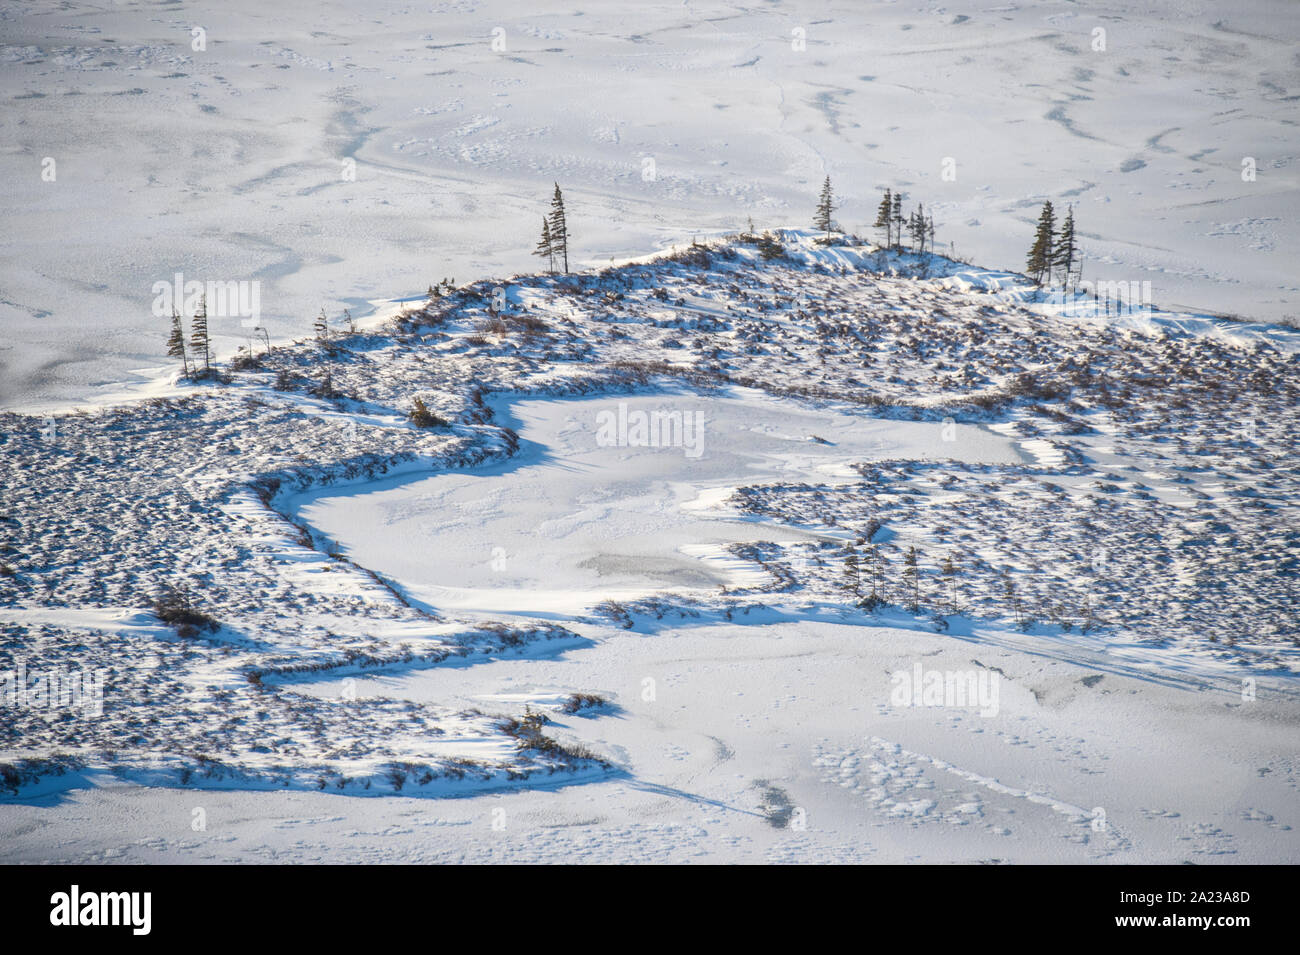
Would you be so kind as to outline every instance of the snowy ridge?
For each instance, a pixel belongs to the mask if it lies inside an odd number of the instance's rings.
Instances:
[[[111,775],[141,785],[420,795],[617,784],[646,770],[647,668],[661,696],[700,677],[640,660],[665,640],[706,656],[791,639],[798,653],[875,672],[874,639],[897,665],[914,658],[918,640],[947,654],[995,654],[1020,716],[1045,726],[1063,685],[1068,706],[1086,706],[1115,681],[1131,681],[1165,708],[1240,697],[1245,680],[1288,714],[1296,696],[1296,638],[1287,596],[1300,544],[1288,531],[1296,476],[1275,455],[1296,423],[1294,354],[1266,343],[1207,335],[1136,334],[949,282],[965,267],[783,229],[784,254],[768,261],[742,236],[591,273],[478,281],[349,337],[279,348],[224,384],[207,384],[184,396],[58,417],[52,437],[41,418],[0,418],[7,483],[0,621],[7,667],[20,656],[70,666],[112,662],[103,720],[68,724],[35,707],[16,710],[1,756],[22,799],[50,789],[50,773],[73,785]],[[911,745],[899,754],[1005,797],[1061,815],[1070,839],[1089,800],[1016,784],[1024,766],[987,770]],[[601,413],[701,413],[702,451],[599,441]],[[221,628],[186,638],[147,620],[140,609],[165,584],[185,585]],[[884,562],[882,610],[857,608],[866,580],[846,581],[845,545]],[[771,657],[729,659],[726,670],[781,682],[776,643]],[[596,692],[609,706],[575,718],[557,701]],[[417,396],[448,425],[417,429],[405,416]],[[1120,855],[1137,844],[1127,824],[1122,837],[1077,845]],[[903,568],[908,548],[919,549],[919,608]],[[887,679],[863,675],[867,700],[888,699]],[[47,477],[67,470],[95,478],[72,486]],[[759,786],[768,813],[781,799]],[[335,394],[320,389],[327,361]]]

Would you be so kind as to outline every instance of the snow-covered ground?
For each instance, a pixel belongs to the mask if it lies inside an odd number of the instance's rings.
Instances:
[[[433,607],[490,614],[577,615],[606,600],[632,600],[654,587],[692,590],[756,585],[754,566],[729,556],[724,544],[755,539],[753,521],[721,519],[707,502],[727,496],[737,485],[775,480],[848,481],[858,479],[852,464],[885,458],[925,459],[944,448],[932,424],[864,419],[859,409],[810,408],[749,389],[707,398],[677,389],[630,396],[508,403],[505,395],[494,400],[495,420],[520,432],[522,450],[506,463],[443,476],[408,475],[367,485],[364,492],[314,489],[286,506],[322,535],[326,546],[404,585],[407,595]],[[616,440],[619,414],[635,428],[638,416],[657,413],[683,418],[680,433],[671,419],[668,437],[682,435],[682,444],[665,446],[603,445],[599,423],[606,414]],[[964,424],[959,447],[972,462],[1019,462],[1011,441]],[[815,535],[795,528],[776,531],[778,539],[807,540]]]
[[[499,315],[491,280],[432,300],[378,329],[278,350],[220,385],[169,384],[179,396],[51,419],[3,416],[6,516],[0,618],[5,666],[102,669],[102,715],[36,705],[7,709],[1,828],[12,860],[1184,861],[1294,861],[1300,768],[1296,766],[1295,477],[1286,455],[1297,421],[1294,335],[1168,312],[1117,323],[1098,309],[1041,302],[1013,276],[782,231],[783,255],[766,262],[745,237],[593,274],[512,280]],[[221,629],[183,637],[148,612],[150,596],[167,583],[188,586]],[[417,395],[451,424],[421,431],[401,414]],[[877,585],[885,607],[857,606]],[[319,394],[326,366],[338,394]]]
[[[616,712],[588,717],[553,714],[564,730],[617,757],[626,771],[607,780],[438,800],[391,792],[373,799],[318,793],[146,788],[99,776],[97,785],[0,809],[6,860],[205,862],[218,861],[827,862],[1294,862],[1296,858],[1295,701],[1241,704],[1238,695],[1024,653],[918,631],[792,617],[780,621],[657,628],[651,633],[594,633],[595,646],[539,660],[494,663],[488,672],[459,667],[360,682],[358,693],[488,708],[549,707],[577,684],[617,699]],[[889,704],[890,675],[919,661],[936,670],[1000,669],[1003,677],[997,717],[982,717],[972,709],[902,708]],[[203,810],[205,831],[193,831],[194,810]]]
[[[585,266],[687,240],[697,231],[807,222],[821,178],[830,174],[843,201],[838,217],[846,229],[868,233],[881,187],[894,186],[932,210],[941,240],[972,261],[1019,267],[1042,199],[1075,204],[1091,279],[1150,282],[1156,302],[1273,321],[1300,316],[1294,263],[1300,260],[1300,186],[1295,129],[1297,5],[1292,2],[954,2],[718,3],[574,4],[561,2],[432,4],[230,0],[173,4],[12,0],[0,9],[0,178],[6,225],[0,237],[0,407],[39,409],[86,401],[160,367],[166,323],[151,313],[156,281],[260,281],[262,318],[274,338],[304,337],[319,309],[363,313],[372,300],[421,293],[430,282],[530,271],[538,221],[557,179],[568,195],[576,261]],[[212,322],[224,351],[248,340],[237,318]],[[1244,158],[1255,160],[1254,181],[1242,181]]]
[[[1300,857],[1299,533],[1300,333],[1295,328],[1300,213],[1293,94],[1300,9],[1293,4],[1048,3],[1033,3],[568,6],[453,5],[9,3],[0,10],[0,172],[7,206],[0,269],[0,567],[0,859],[7,861],[475,861],[1296,862]],[[217,381],[188,381],[165,359],[153,283],[184,279],[259,283],[264,342]],[[1156,310],[1049,296],[1017,274],[1040,202],[1074,203],[1091,280],[1150,284]],[[870,224],[884,185],[923,201],[962,260],[876,249]],[[536,226],[557,179],[566,190],[577,275],[536,275]],[[844,233],[825,245],[804,226],[823,176],[834,178]],[[212,319],[223,360],[255,339],[237,315]],[[179,586],[201,616],[164,623]],[[333,323],[330,341],[306,340],[322,306]],[[443,423],[421,428],[408,416],[417,398]]]

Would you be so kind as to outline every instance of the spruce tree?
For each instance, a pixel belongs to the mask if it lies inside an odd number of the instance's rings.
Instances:
[[[562,194],[556,182],[552,200],[549,222],[550,239],[555,256],[561,259],[563,264],[563,271],[567,274],[569,269],[568,252],[567,245],[569,236]]]
[[[901,249],[902,232],[904,221],[902,213],[902,197],[900,192],[893,195],[893,203],[892,220],[895,226],[896,238],[894,248]]]
[[[194,354],[195,373],[197,374],[197,365],[199,356],[202,355],[204,366],[204,377],[210,373],[210,344],[207,325],[206,300],[206,295],[201,295],[192,324],[191,337],[191,349]]]
[[[824,181],[816,211],[814,222],[814,227],[826,233],[826,240],[829,241],[830,233],[832,227],[833,197],[831,182],[828,175]]]
[[[918,552],[915,546],[911,546],[905,556],[904,579],[910,581],[912,592],[912,597],[910,609],[911,613],[918,613],[920,609],[919,596],[919,581]]]
[[[765,230],[757,243],[757,247],[764,260],[770,260],[781,256],[784,252],[784,248],[773,234],[769,231]]]
[[[171,333],[167,343],[168,349],[167,353],[168,357],[180,358],[182,362],[183,376],[189,376],[189,370],[183,326],[179,312],[173,307]]]
[[[885,248],[890,247],[892,238],[892,224],[891,220],[893,204],[892,192],[891,188],[886,188],[884,195],[878,208],[877,215],[872,227],[885,229]]]
[[[1035,283],[1041,285],[1044,274],[1049,273],[1051,267],[1055,221],[1052,204],[1049,200],[1044,203],[1037,225],[1034,241],[1027,258],[1027,273],[1034,279]]]
[[[1007,601],[1015,615],[1018,628],[1025,629],[1026,621],[1022,611],[1022,607],[1015,584],[1008,570],[1004,570],[1002,577],[1003,586]]]
[[[870,611],[882,606],[885,602],[881,590],[881,560],[878,545],[868,543],[864,551],[864,556],[871,583],[871,592],[859,605]]]
[[[1053,268],[1062,270],[1062,289],[1068,289],[1073,271],[1078,257],[1072,206],[1067,208],[1067,215],[1063,223],[1051,256],[1051,264]]]
[[[846,547],[844,559],[844,587],[854,597],[860,596],[861,578],[858,557],[851,547]]]
[[[543,215],[540,241],[534,250],[533,254],[548,259],[548,272],[553,274],[555,270],[555,254],[548,219]]]
[[[324,307],[322,307],[321,311],[314,324],[314,332],[317,340],[324,341],[328,339],[329,333],[328,321]]]
[[[956,578],[958,573],[958,569],[951,555],[947,555],[942,570],[943,576],[947,579],[949,586],[950,608],[950,614],[955,615],[958,611],[957,605]]]

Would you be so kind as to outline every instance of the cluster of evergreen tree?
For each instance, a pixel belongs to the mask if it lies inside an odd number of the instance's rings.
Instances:
[[[1082,266],[1082,256],[1077,244],[1072,206],[1068,208],[1066,217],[1058,234],[1056,230],[1055,211],[1049,199],[1043,205],[1037,225],[1034,239],[1027,257],[1026,271],[1039,286],[1045,282],[1050,285],[1059,274],[1063,290],[1078,285]]]
[[[846,544],[843,556],[844,567],[841,585],[858,607],[871,611],[890,603],[885,578],[892,573],[887,559],[875,543],[864,543],[860,551]],[[922,608],[922,574],[919,564],[920,553],[915,546],[910,546],[903,554],[903,566],[898,574],[894,594],[899,603],[910,612],[919,613]],[[959,613],[956,582],[960,570],[950,554],[945,559],[940,571],[946,586],[946,595],[941,588],[931,596],[935,615],[954,615]]]
[[[873,226],[884,230],[885,246],[896,251],[901,251],[903,247],[903,236],[906,231],[912,251],[923,253],[928,249],[933,252],[935,231],[933,217],[925,213],[922,203],[918,203],[916,208],[904,218],[902,206],[902,195],[886,187]]]
[[[211,373],[211,345],[207,327],[206,296],[202,295],[200,299],[192,322],[189,348],[187,351],[185,334],[180,313],[173,307],[171,331],[168,341],[167,356],[181,359],[184,377],[208,377]],[[199,356],[202,356],[203,369],[201,374],[198,367]]]
[[[932,251],[935,232],[933,218],[926,213],[921,203],[904,218],[902,204],[902,195],[887,188],[878,209],[874,227],[884,229],[885,246],[898,251],[902,250],[904,233],[908,236],[910,249],[917,252]],[[823,242],[830,242],[830,232],[835,228],[832,217],[835,205],[831,181],[828,175],[824,181],[812,224],[815,228],[826,233]]]
[[[436,300],[441,298],[445,295],[449,295],[455,288],[454,278],[448,277],[444,277],[440,282],[429,286],[427,291],[427,295],[430,300]]]
[[[860,554],[850,545],[846,545],[844,555],[843,587],[851,596],[857,605],[870,611],[887,604],[884,594],[884,560],[876,544],[867,543]],[[869,593],[863,593],[869,586]]]
[[[1078,284],[1082,258],[1076,241],[1072,206],[1057,234],[1052,203],[1048,200],[1043,207],[1027,262],[1027,273],[1040,285],[1060,274],[1063,289]],[[935,229],[932,215],[927,215],[921,202],[905,217],[903,213],[902,194],[886,187],[873,226],[884,230],[884,244],[888,248],[901,252],[905,233],[911,250],[922,253],[934,248]],[[211,347],[207,328],[206,299],[201,297],[193,320],[188,349],[180,315],[174,308],[167,355],[182,360],[183,374],[189,377],[206,377],[211,374]],[[540,239],[532,254],[547,259],[549,273],[554,274],[558,265],[565,274],[569,271],[568,247],[569,233],[562,192],[557,182],[554,187],[549,214],[543,217]],[[828,175],[824,180],[813,220],[815,228],[827,234],[821,241],[828,242],[835,227],[832,216],[836,207],[831,181]],[[315,338],[322,341],[330,339],[328,321],[323,310],[314,325]],[[429,288],[430,299],[440,297],[441,286]],[[443,279],[448,291],[453,287],[451,279]],[[199,356],[203,356],[203,371],[198,371]],[[344,314],[348,324],[352,325],[350,314]]]
[[[553,274],[556,270],[556,262],[560,262],[565,273],[569,272],[568,251],[567,245],[569,236],[562,193],[556,182],[549,215],[543,217],[540,241],[532,254],[548,259],[548,272]]]

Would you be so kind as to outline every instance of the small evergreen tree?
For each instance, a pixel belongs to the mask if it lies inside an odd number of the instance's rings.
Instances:
[[[1026,272],[1041,286],[1044,275],[1051,271],[1055,219],[1052,204],[1049,200],[1044,203],[1036,229],[1035,237],[1027,258]]]
[[[781,256],[784,252],[784,248],[774,235],[769,231],[765,231],[758,241],[757,247],[764,260],[769,260]]]
[[[210,343],[207,324],[206,301],[205,293],[200,298],[192,324],[191,335],[191,349],[194,354],[195,375],[197,372],[197,366],[199,355],[203,357],[205,377],[210,373]]]
[[[920,609],[919,594],[919,580],[918,553],[917,549],[913,544],[906,553],[904,561],[904,578],[911,586],[911,603],[909,610],[913,613],[918,613]]]
[[[1084,600],[1084,605],[1083,620],[1080,626],[1080,631],[1085,635],[1099,627],[1101,622],[1094,612],[1091,599],[1089,595],[1085,593]]]
[[[942,573],[948,584],[950,604],[950,613],[955,615],[958,611],[956,588],[956,578],[958,573],[958,569],[950,553],[945,559],[942,569]]]
[[[892,190],[888,186],[878,207],[876,219],[873,224],[873,228],[883,228],[885,232],[885,248],[891,247],[892,241],[892,213],[893,205]]]
[[[1060,270],[1062,278],[1062,288],[1068,290],[1078,257],[1072,206],[1067,208],[1067,215],[1062,225],[1060,233],[1052,250],[1051,263],[1052,267]]]
[[[917,209],[909,216],[909,232],[915,249],[919,252],[924,252],[926,235],[926,223],[922,204],[918,202]]]
[[[166,354],[170,357],[182,359],[183,376],[189,376],[189,368],[183,326],[179,312],[173,307],[171,331],[167,344],[168,349]]]
[[[420,397],[416,397],[413,402],[412,409],[408,414],[408,418],[415,427],[422,428],[444,427],[448,425],[447,421],[440,416],[430,410]]]
[[[902,232],[904,221],[902,213],[902,197],[900,192],[893,195],[893,209],[891,218],[895,228],[896,238],[894,248],[901,249]]]
[[[349,336],[356,333],[355,322],[351,314],[349,309],[345,308],[343,315],[344,322],[347,324]]]
[[[878,546],[874,544],[867,544],[863,553],[871,586],[869,595],[860,602],[860,606],[868,610],[873,610],[885,603],[881,588],[881,558]]]
[[[569,269],[568,250],[567,246],[570,235],[568,229],[562,193],[556,182],[552,199],[551,210],[548,224],[551,244],[555,256],[562,260],[563,270],[567,275]]]
[[[832,228],[833,198],[831,179],[827,176],[824,181],[816,210],[814,221],[814,227],[826,233],[825,237],[828,242]]]
[[[548,272],[553,274],[555,270],[555,251],[552,240],[548,218],[543,215],[540,241],[534,250],[532,254],[548,259]]]
[[[846,547],[844,559],[843,582],[844,588],[854,597],[860,596],[861,584],[860,570],[858,557],[851,547]]]
[[[1022,612],[1022,606],[1013,580],[1009,572],[1003,570],[1003,585],[1006,598],[1014,613],[1019,628],[1024,629],[1026,622]]]
[[[330,400],[337,395],[332,379],[332,368],[329,361],[331,351],[330,347],[326,347],[325,352],[324,375],[316,390],[317,395]],[[317,341],[328,342],[329,336],[329,324],[325,309],[323,306],[314,323],[314,331]]]

